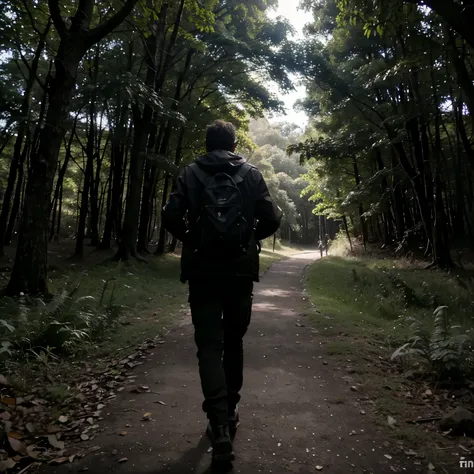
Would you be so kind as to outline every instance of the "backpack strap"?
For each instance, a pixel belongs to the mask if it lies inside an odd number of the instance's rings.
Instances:
[[[209,174],[202,170],[197,163],[193,162],[189,167],[193,172],[198,179],[204,186],[206,188],[212,178]]]
[[[253,167],[253,166],[247,163],[244,163],[240,168],[233,178],[236,185],[242,182],[247,174],[248,174]]]
[[[189,166],[200,182],[206,187],[213,177],[201,169],[198,164],[194,162]],[[248,163],[244,163],[240,168],[236,174],[232,177],[236,185],[242,182],[247,174],[254,167]]]

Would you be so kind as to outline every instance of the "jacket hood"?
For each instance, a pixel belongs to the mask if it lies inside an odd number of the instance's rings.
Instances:
[[[221,150],[216,150],[196,158],[195,162],[205,171],[212,174],[220,172],[231,175],[235,174],[246,161],[243,157],[237,155],[229,151]]]

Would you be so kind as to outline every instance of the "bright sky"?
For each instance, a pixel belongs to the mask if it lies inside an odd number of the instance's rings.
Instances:
[[[295,35],[295,39],[302,38],[302,31],[304,26],[308,21],[308,12],[298,9],[299,0],[280,0],[278,8],[274,11],[269,11],[269,16],[272,18],[282,16],[288,19],[296,31]],[[305,88],[297,85],[298,81],[298,77],[291,77],[294,81],[297,90],[289,94],[283,95],[280,96],[282,101],[284,101],[287,111],[287,116],[282,115],[273,117],[270,121],[285,121],[294,123],[303,127],[307,124],[308,118],[304,112],[296,112],[293,108],[296,101],[305,97]],[[278,93],[277,89],[274,90]]]

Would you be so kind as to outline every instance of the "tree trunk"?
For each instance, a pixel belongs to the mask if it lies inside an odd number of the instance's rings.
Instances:
[[[130,162],[130,168],[128,188],[128,194],[123,227],[123,234],[120,243],[119,249],[115,258],[119,260],[127,260],[131,257],[135,257],[142,261],[137,251],[138,228],[140,212],[140,208],[144,173],[145,153],[148,141],[148,137],[153,116],[153,111],[149,104],[145,104],[142,114],[137,103],[132,105],[134,128],[134,136],[133,145]],[[160,35],[165,27],[165,22],[168,5],[163,3],[160,13],[158,23],[150,26],[150,30],[156,25],[157,34],[148,36],[146,51],[147,72],[146,85],[151,88],[156,89],[156,71],[159,65],[156,64],[156,54]]]
[[[474,48],[474,31],[472,27],[474,23],[474,14],[472,4],[464,6],[455,0],[424,0],[424,3],[436,12],[441,17],[470,44],[471,48]],[[409,1],[414,2],[414,0]]]
[[[18,172],[18,178],[8,224],[4,238],[5,244],[10,244],[13,239],[13,234],[17,223],[17,219],[21,206],[23,193],[25,185],[24,174],[25,164],[31,149],[30,144],[30,133],[28,130],[26,140],[20,160]]]
[[[126,149],[129,143],[128,138],[124,139],[124,137],[128,137],[127,122],[129,115],[129,103],[127,100],[123,101],[119,98],[117,100],[115,127],[112,132],[111,145],[111,176],[108,196],[107,199],[107,211],[105,224],[101,242],[99,246],[100,249],[110,249],[112,236],[114,229],[116,237],[120,239],[121,231],[121,223],[123,202],[124,180],[125,156]],[[128,44],[128,50],[127,54],[128,58],[127,71],[131,72],[133,65],[133,58],[134,44],[131,40]]]
[[[344,214],[342,217],[344,228],[350,247],[351,253],[353,252],[352,239],[351,239],[348,225],[347,220],[347,218]]]
[[[165,252],[165,248],[166,230],[163,224],[161,222],[160,228],[158,244],[156,251],[156,255],[163,255]],[[162,199],[161,206],[160,210],[164,208],[167,202],[168,196],[168,190],[170,178],[168,173],[166,173],[165,182],[164,180]]]
[[[14,152],[11,164],[7,185],[3,199],[2,210],[0,214],[0,259],[4,254],[5,235],[10,211],[10,206],[17,176],[23,166],[21,162],[21,155],[24,138],[28,132],[30,116],[31,102],[33,88],[35,83],[40,59],[45,46],[45,41],[51,26],[51,21],[49,19],[44,31],[40,36],[39,42],[30,68],[20,111],[21,117],[17,135],[14,146]]]
[[[362,236],[363,240],[364,249],[367,250],[368,234],[367,224],[366,220],[364,216],[364,211],[363,204],[359,203],[358,209],[359,213],[359,217],[361,225]],[[355,179],[356,186],[359,186],[361,182],[358,165],[357,159],[353,156],[353,164]]]
[[[84,173],[82,189],[79,192],[81,196],[80,208],[77,233],[76,234],[76,243],[74,255],[75,258],[83,258],[84,252],[84,245],[85,233],[88,211],[88,202],[89,194],[93,173],[93,155],[88,155],[86,166]]]
[[[75,86],[78,67],[86,51],[119,25],[132,10],[137,0],[127,0],[126,4],[112,17],[89,31],[95,0],[82,0],[68,28],[62,19],[58,0],[49,0],[49,6],[52,19],[61,39],[55,61],[55,77],[48,77],[49,89],[49,103],[45,125],[39,134],[38,148],[34,150],[31,156],[25,200],[14,267],[7,288],[7,295],[17,295],[22,292],[31,295],[48,294],[47,277],[47,252],[48,230],[51,202],[51,195],[60,147],[66,133],[72,93]]]
[[[71,150],[77,126],[78,115],[77,114],[71,131],[66,149],[64,161],[62,166],[60,169],[56,185],[53,202],[53,215],[51,221],[51,227],[49,240],[59,240],[59,224],[61,217],[61,206],[59,205],[62,200],[63,184],[65,175],[67,171],[70,158],[71,158]],[[58,222],[58,226],[56,226],[56,215]]]

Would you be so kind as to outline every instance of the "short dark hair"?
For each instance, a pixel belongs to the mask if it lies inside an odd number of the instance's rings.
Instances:
[[[233,151],[236,143],[236,129],[232,123],[221,120],[217,120],[208,126],[206,136],[206,144],[207,152],[211,152],[217,150],[222,150]]]

